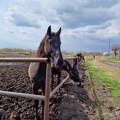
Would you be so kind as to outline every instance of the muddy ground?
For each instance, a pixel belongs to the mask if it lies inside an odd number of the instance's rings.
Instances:
[[[90,91],[91,91],[91,85],[87,78],[85,74],[86,68],[84,67],[84,63],[82,63],[79,67],[80,76],[83,82],[84,86],[83,88],[78,87],[74,82],[70,79],[66,82],[60,90],[60,94],[58,91],[55,96],[51,98],[50,107],[50,120],[95,120],[97,119],[96,114],[96,108],[95,103]],[[26,93],[32,93],[32,89],[31,85],[32,83],[29,79],[27,71],[28,69],[28,65],[30,64],[16,64],[12,65],[5,63],[4,64],[0,66],[0,89],[3,90],[8,91],[12,91]],[[0,119],[3,120],[35,120],[35,117],[34,104],[33,100],[20,98],[14,98],[10,97],[0,96]],[[67,72],[63,72],[62,76],[62,80],[66,75],[67,77]],[[39,105],[39,114],[41,117],[41,105]]]
[[[79,66],[78,71],[79,69],[80,77],[81,79],[83,83],[82,82],[83,87],[79,87],[70,79],[64,84],[60,90],[60,92],[58,92],[51,98],[50,107],[50,120],[97,120],[99,115],[95,100],[96,100],[93,94],[93,89],[92,84],[89,79],[88,81],[88,76],[86,75],[86,71],[87,69],[84,62],[82,62]],[[29,63],[25,63],[21,65],[19,64],[15,65],[9,65],[5,62],[4,65],[0,65],[0,90],[10,91],[26,93],[32,93],[32,86],[31,88],[32,83],[29,79],[28,74],[27,72]],[[17,98],[10,97],[0,96],[0,120],[35,120],[34,101],[29,99]],[[65,78],[66,75],[67,77],[67,73],[63,71],[61,79]],[[41,104],[39,104],[39,116],[41,116]],[[102,91],[98,89],[101,93],[107,89],[104,85]],[[120,120],[118,119],[107,119],[110,120]],[[119,112],[119,108],[115,109]],[[99,113],[102,114],[102,113],[103,112]]]

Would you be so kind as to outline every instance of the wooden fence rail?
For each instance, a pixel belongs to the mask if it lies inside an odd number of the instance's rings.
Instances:
[[[49,120],[49,101],[51,97],[55,94],[64,83],[65,81],[69,79],[69,75],[52,91],[50,92],[51,76],[51,59],[43,58],[0,58],[0,62],[45,62],[47,63],[46,72],[46,79],[45,96],[41,95],[28,94],[24,93],[20,93],[5,91],[1,91],[0,89],[0,95],[4,96],[8,96],[21,98],[32,99],[37,100],[41,100],[45,101],[44,114],[44,120]],[[64,60],[72,60],[72,65],[73,63],[73,59],[77,58],[76,57],[72,57],[70,58],[64,58]]]

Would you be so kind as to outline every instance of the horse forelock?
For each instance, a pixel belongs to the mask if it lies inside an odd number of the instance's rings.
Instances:
[[[57,36],[57,33],[55,32],[51,32],[51,36]],[[60,36],[58,34],[58,40],[61,42]]]

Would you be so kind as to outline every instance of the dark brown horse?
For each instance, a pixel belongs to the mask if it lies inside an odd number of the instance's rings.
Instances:
[[[63,70],[67,71],[71,79],[76,83],[77,83],[78,86],[81,86],[81,80],[79,76],[79,73],[76,67],[73,66],[73,68],[68,61],[64,60],[63,63],[62,67],[60,68],[52,67],[52,79],[51,88],[53,89],[54,80],[56,75],[58,76],[58,84],[60,84],[60,79],[62,70]]]
[[[47,32],[45,36],[41,42],[39,47],[37,53],[36,57],[47,58],[52,58],[54,62],[54,65],[59,67],[62,66],[63,62],[63,60],[60,47],[61,43],[60,38],[61,28],[57,31],[59,32],[51,32],[51,26],[49,26],[47,30]],[[29,72],[29,76],[33,83],[32,84],[33,92],[34,94],[38,94],[38,90],[41,89],[42,89],[42,92],[44,96],[45,94],[45,87],[46,71],[46,63],[34,62],[32,62],[29,67],[28,74]],[[38,102],[39,104],[38,100],[35,100],[35,106],[36,114],[36,118],[39,119],[38,114]],[[43,115],[44,105],[44,101],[42,101],[42,117]]]

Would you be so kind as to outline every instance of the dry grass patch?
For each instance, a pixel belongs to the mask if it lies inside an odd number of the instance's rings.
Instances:
[[[104,70],[106,75],[108,75],[114,79],[120,82],[120,67],[112,66],[105,63],[104,62],[97,59],[93,59],[95,60],[91,61],[92,66],[97,68],[100,69]]]

